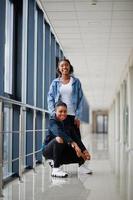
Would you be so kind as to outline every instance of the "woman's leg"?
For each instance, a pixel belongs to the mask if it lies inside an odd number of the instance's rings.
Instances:
[[[64,157],[62,159],[62,163],[60,164],[68,164],[77,163],[79,164],[78,171],[79,173],[84,174],[91,174],[93,173],[91,169],[89,169],[87,164],[86,164],[84,159],[81,157],[79,157],[77,156],[75,151],[71,146],[67,145],[66,146],[64,150]]]
[[[57,139],[55,137],[45,148],[43,154],[46,159],[52,159],[54,162],[54,167],[57,168],[60,166],[62,161],[61,162],[63,155],[62,157],[64,150],[65,144],[63,143],[59,143],[55,140]]]
[[[62,162],[62,159],[64,151],[65,144],[64,143],[60,137],[57,138],[59,139],[56,138],[51,141],[45,148],[43,155],[44,155],[46,159],[52,159],[54,161],[54,165],[52,169],[52,173],[51,176],[56,177],[67,177],[68,175],[67,173],[63,171],[59,168]]]
[[[83,158],[82,157],[78,157],[74,149],[69,145],[65,144],[65,149],[64,147],[63,154],[65,156],[62,156],[61,163],[61,164],[65,164],[78,163],[79,165],[79,166],[83,164],[85,162]]]

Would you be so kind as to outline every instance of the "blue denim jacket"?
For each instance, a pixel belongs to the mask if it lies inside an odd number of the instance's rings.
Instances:
[[[78,78],[73,77],[72,90],[72,101],[75,111],[75,118],[77,119],[81,119],[82,106],[83,100],[83,93],[82,89],[81,84]],[[59,78],[57,78],[53,80],[50,86],[50,87],[47,98],[48,105],[48,109],[49,111],[51,116],[53,116],[55,113],[55,105],[60,99],[61,98],[60,89],[61,84]]]

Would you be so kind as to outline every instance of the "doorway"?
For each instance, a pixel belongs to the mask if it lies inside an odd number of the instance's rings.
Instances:
[[[96,118],[96,132],[99,133],[107,133],[108,131],[108,116],[106,115],[97,115]]]

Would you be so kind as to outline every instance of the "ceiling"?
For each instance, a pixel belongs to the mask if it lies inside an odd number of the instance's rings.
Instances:
[[[40,0],[41,3],[45,11],[62,47],[65,55],[71,62],[74,67],[74,72],[77,77],[81,80],[84,93],[86,97],[93,109],[107,109],[111,105],[123,71],[128,60],[130,54],[133,47],[133,0],[95,0],[96,5],[92,5],[93,0],[81,0],[83,1],[75,0]]]

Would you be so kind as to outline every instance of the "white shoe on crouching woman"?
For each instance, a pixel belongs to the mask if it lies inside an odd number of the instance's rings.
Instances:
[[[52,168],[52,172],[51,176],[53,177],[57,177],[64,178],[68,176],[68,174],[59,168]]]
[[[89,168],[87,162],[85,162],[85,163],[79,166],[78,169],[79,174],[91,174],[89,175],[93,174],[93,171],[90,169]]]

